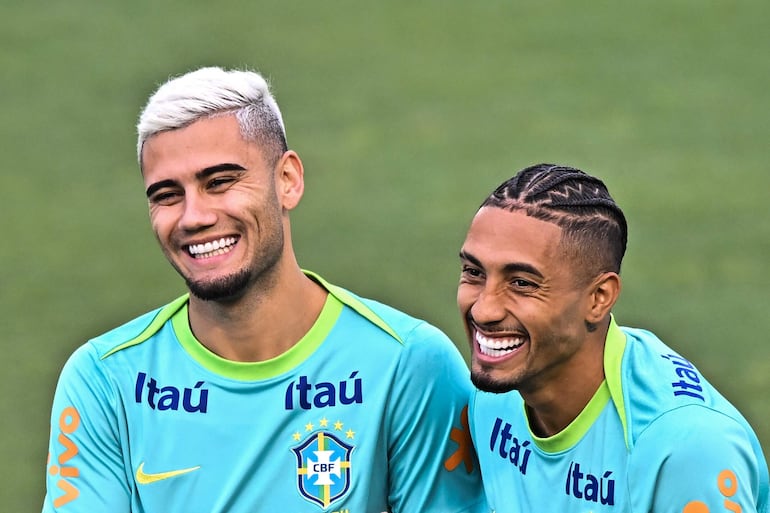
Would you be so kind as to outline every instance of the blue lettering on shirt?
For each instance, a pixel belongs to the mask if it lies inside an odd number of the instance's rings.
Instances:
[[[512,424],[503,421],[499,416],[495,422],[490,438],[489,448],[491,452],[496,453],[502,458],[508,461],[517,468],[522,475],[526,475],[527,466],[531,452],[528,447],[531,441],[527,440],[522,443],[516,437],[511,434]]]
[[[290,383],[285,392],[285,410],[292,410],[296,407],[306,410],[317,408],[332,407],[338,404],[347,405],[363,402],[362,379],[357,377],[358,371],[354,371],[347,380],[342,380],[336,385],[330,382],[311,383],[306,375],[300,376],[297,380]]]
[[[179,411],[180,399],[183,410],[190,413],[200,412],[205,414],[207,411],[208,389],[202,388],[205,381],[198,381],[192,388],[186,387],[181,390],[174,386],[159,386],[157,380],[152,377],[148,377],[146,373],[139,372],[135,385],[135,400],[137,404],[146,401],[150,408],[162,411],[168,410]]]
[[[679,381],[670,384],[674,390],[674,396],[686,396],[696,398],[705,401],[703,396],[698,393],[704,392],[699,382],[701,382],[700,376],[692,363],[677,355],[673,354],[661,355],[661,357],[668,360],[674,365],[675,374],[680,378]]]
[[[566,478],[565,487],[565,494],[589,502],[600,502],[604,505],[614,505],[614,493],[615,483],[614,479],[609,479],[613,471],[605,471],[600,478],[588,472],[582,472],[579,462],[571,462]]]

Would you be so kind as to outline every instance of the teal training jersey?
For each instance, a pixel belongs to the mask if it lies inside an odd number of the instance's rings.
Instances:
[[[313,276],[331,292],[314,327],[289,351],[266,362],[242,363],[221,359],[196,341],[189,327],[186,296],[86,343],[73,354],[61,373],[53,405],[44,512],[113,513],[279,513],[486,512],[480,478],[467,427],[467,405],[471,392],[466,364],[450,340],[437,328],[374,301],[363,299]]]
[[[604,365],[606,379],[580,415],[563,431],[549,438],[538,438],[530,432],[523,400],[517,392],[498,394],[477,392],[471,403],[470,421],[490,509],[499,513],[568,512],[699,513],[747,513],[768,511],[768,469],[757,438],[742,415],[707,382],[694,366],[647,331],[618,327],[613,320],[606,340]]]

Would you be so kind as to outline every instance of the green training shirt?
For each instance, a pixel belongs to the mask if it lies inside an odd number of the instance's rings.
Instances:
[[[643,330],[617,327],[613,319],[605,345],[605,380],[579,416],[561,432],[549,438],[539,438],[530,431],[523,399],[517,392],[498,394],[477,392],[471,403],[471,426],[491,510],[500,513],[568,512],[679,513],[768,513],[768,468],[757,438],[742,415],[711,386],[691,363],[665,345],[651,333]]]
[[[72,355],[62,371],[53,403],[44,512],[104,513],[378,513],[383,511],[452,513],[485,511],[479,473],[474,461],[467,425],[467,403],[471,392],[467,368],[456,348],[439,329],[372,300],[362,299],[311,274],[330,294],[313,328],[289,351],[267,362],[241,363],[222,359],[198,343],[189,327],[186,296],[86,343]]]

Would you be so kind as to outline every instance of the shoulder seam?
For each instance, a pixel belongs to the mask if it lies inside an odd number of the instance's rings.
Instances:
[[[145,328],[136,336],[124,342],[120,343],[102,355],[99,359],[103,360],[116,353],[124,349],[141,343],[147,340],[160,330],[160,329],[183,305],[187,303],[189,296],[188,294],[184,294],[170,303],[157,310],[156,314]]]
[[[725,412],[705,404],[691,403],[671,408],[662,412],[645,424],[643,428],[634,438],[634,443],[651,427],[663,417],[669,414],[685,408],[693,407],[695,408],[704,409],[727,419],[738,427],[742,432],[746,432],[746,427],[737,419],[733,416]]]
[[[315,273],[307,270],[302,270],[306,275],[318,283],[341,302],[352,309],[384,331],[400,343],[404,343],[401,337],[395,332],[391,326],[360,299],[352,293],[341,287],[331,284]]]

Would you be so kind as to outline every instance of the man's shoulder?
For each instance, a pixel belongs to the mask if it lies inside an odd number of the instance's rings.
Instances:
[[[438,327],[427,321],[390,305],[370,298],[359,298],[362,304],[366,307],[390,329],[400,343],[406,347],[417,344],[441,347],[450,347],[455,350],[454,345],[447,335]]]
[[[93,347],[100,359],[104,359],[121,350],[141,343],[149,339],[160,331],[163,326],[187,301],[187,296],[185,295],[163,306],[154,309],[138,316],[90,340],[87,344]]]
[[[351,293],[369,310],[394,330],[402,340],[410,332],[416,328],[423,325],[429,325],[427,322],[389,304],[370,298],[358,296]]]
[[[401,371],[414,375],[425,374],[426,365],[441,369],[449,376],[466,376],[467,367],[457,347],[442,330],[428,322],[380,301],[360,296],[347,290],[336,287],[329,290],[349,309],[350,315],[346,317],[348,324],[339,324],[338,327],[354,331],[354,337],[361,337],[362,320],[367,325],[366,352],[383,350],[383,354],[398,355]]]
[[[626,347],[623,357],[621,375],[627,417],[631,424],[632,439],[636,439],[654,423],[661,425],[671,425],[673,429],[686,429],[702,430],[706,423],[715,428],[726,422],[748,426],[745,420],[735,407],[706,379],[696,365],[666,344],[649,331],[623,327],[623,331],[626,335]]]
[[[622,331],[626,334],[626,345],[622,360],[621,375],[626,393],[632,398],[642,399],[649,396],[654,399],[660,408],[668,409],[676,408],[690,404],[704,404],[710,406],[722,406],[727,402],[704,376],[695,364],[661,340],[650,331],[634,328],[623,327]]]
[[[350,309],[402,345],[407,344],[414,340],[427,338],[432,339],[448,339],[446,335],[438,328],[426,321],[416,317],[400,309],[375,299],[362,296],[346,288],[331,284],[315,274],[310,275],[325,287],[328,292]]]

